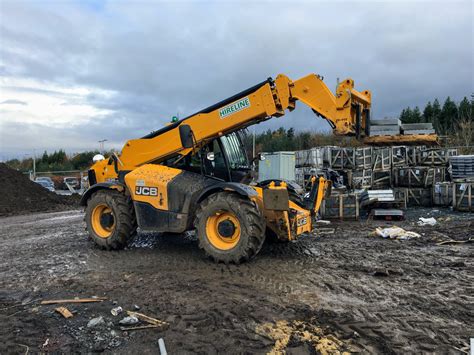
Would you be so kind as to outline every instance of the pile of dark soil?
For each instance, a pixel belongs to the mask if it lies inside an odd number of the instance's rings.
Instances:
[[[79,196],[62,196],[47,190],[38,184],[32,181],[25,175],[0,162],[0,216],[22,214],[32,212],[42,212],[46,211],[70,209],[75,207],[79,207]]]

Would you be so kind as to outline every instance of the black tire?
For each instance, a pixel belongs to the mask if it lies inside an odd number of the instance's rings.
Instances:
[[[206,255],[216,262],[231,263],[237,264],[252,259],[260,250],[265,239],[265,220],[256,203],[247,198],[234,193],[224,192],[219,192],[210,196],[200,203],[196,212],[195,226],[197,230],[197,234],[199,243],[199,247],[205,251]],[[230,249],[226,250],[219,249],[214,246],[208,237],[206,230],[206,225],[209,218],[221,212],[227,212],[233,214],[240,224],[240,236],[235,246]]]
[[[136,236],[137,230],[137,224],[132,202],[130,198],[119,191],[113,190],[100,190],[91,196],[87,203],[85,211],[85,219],[90,238],[98,245],[108,250],[117,250],[122,249],[127,246],[130,241]],[[106,205],[112,212],[112,217],[114,221],[114,226],[111,231],[110,236],[106,237],[102,237],[97,234],[93,227],[92,216],[94,209],[100,205]]]

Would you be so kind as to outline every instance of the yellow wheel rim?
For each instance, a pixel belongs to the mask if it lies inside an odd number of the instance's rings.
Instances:
[[[91,218],[91,222],[94,232],[101,238],[108,238],[112,233],[115,227],[115,219],[112,210],[105,204],[99,204],[93,209]],[[108,225],[104,223],[104,218],[111,218],[108,216],[112,216],[112,224]]]
[[[209,241],[215,248],[222,250],[228,250],[234,248],[239,242],[241,234],[241,228],[239,220],[235,216],[235,215],[229,212],[217,212],[215,215],[208,217],[206,224],[206,234]],[[224,226],[228,229],[223,230]]]

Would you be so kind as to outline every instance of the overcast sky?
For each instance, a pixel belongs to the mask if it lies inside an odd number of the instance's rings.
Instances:
[[[397,116],[403,107],[423,104],[436,97],[444,100],[448,95],[457,101],[474,92],[473,1],[365,1],[203,2],[193,1],[171,2],[143,1],[14,1],[0,0],[0,159],[62,148],[72,152],[99,148],[98,140],[107,139],[106,148],[120,149],[125,141],[161,127],[174,115],[186,116],[281,72],[295,79],[310,73],[322,74],[327,85],[334,91],[337,78],[352,77],[359,90],[372,89],[374,116],[379,118]],[[258,130],[283,126],[297,129],[328,130],[328,125],[300,104],[294,112],[257,126]]]

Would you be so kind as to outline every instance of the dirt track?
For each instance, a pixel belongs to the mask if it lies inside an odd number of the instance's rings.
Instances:
[[[466,239],[474,229],[474,216],[459,214],[435,227],[419,227],[407,222],[396,224],[426,234],[419,240],[396,241],[367,236],[368,232],[385,222],[335,222],[336,233],[313,237],[305,237],[292,244],[266,244],[255,261],[239,266],[216,265],[205,259],[193,237],[141,235],[128,250],[117,252],[102,251],[87,240],[80,210],[0,218],[0,353],[17,353],[45,351],[77,352],[100,351],[119,353],[158,353],[158,338],[164,337],[169,353],[266,353],[276,345],[290,353],[314,353],[314,347],[375,353],[411,353],[415,352],[458,353],[457,349],[465,348],[474,334],[474,243],[436,246],[435,241],[447,235],[455,239]],[[119,317],[112,317],[113,301],[127,310],[140,305],[140,312],[169,322],[169,328],[163,331],[153,329],[123,333],[118,326]],[[66,306],[76,315],[67,321],[54,311],[55,306],[39,306],[39,299],[89,297],[95,295],[109,297],[106,302]],[[88,320],[103,315],[106,323],[96,328],[87,328]]]

